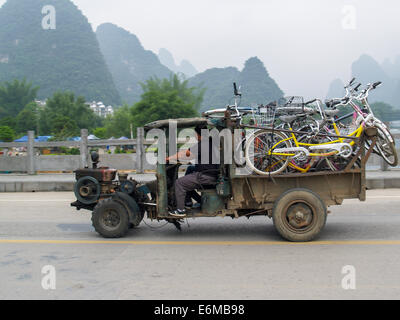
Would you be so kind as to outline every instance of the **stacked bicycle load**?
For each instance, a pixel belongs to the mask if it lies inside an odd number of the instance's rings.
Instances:
[[[253,172],[260,175],[275,175],[289,173],[302,173],[324,171],[341,171],[356,166],[361,167],[362,153],[372,148],[371,152],[378,154],[392,167],[398,166],[398,157],[395,147],[395,141],[386,125],[375,116],[368,101],[369,93],[380,86],[381,82],[369,84],[364,88],[353,79],[345,88],[347,93],[344,98],[330,100],[323,103],[319,98],[305,103],[301,97],[289,97],[276,102],[254,108],[241,108],[236,104],[228,108],[239,121],[245,137],[239,147],[244,150],[247,167]],[[373,127],[375,139],[365,139],[364,133],[370,131]],[[210,111],[206,116],[212,117],[214,111]]]

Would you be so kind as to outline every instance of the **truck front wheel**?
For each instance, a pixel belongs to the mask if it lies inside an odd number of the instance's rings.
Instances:
[[[314,240],[321,232],[326,225],[327,217],[327,207],[319,196],[310,190],[304,189],[293,189],[286,192],[276,201],[273,213],[273,219],[275,227],[279,234],[286,240],[294,242],[308,242]]]
[[[129,215],[126,209],[122,204],[117,201],[110,198],[105,200],[100,201],[95,208],[92,214],[92,222],[93,226],[98,233],[105,238],[120,238],[124,237],[127,233],[130,226]]]

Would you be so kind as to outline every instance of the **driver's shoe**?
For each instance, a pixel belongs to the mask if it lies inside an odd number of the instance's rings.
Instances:
[[[187,211],[185,210],[181,210],[180,209],[173,211],[169,212],[169,215],[175,217],[181,218],[185,218],[187,215]]]

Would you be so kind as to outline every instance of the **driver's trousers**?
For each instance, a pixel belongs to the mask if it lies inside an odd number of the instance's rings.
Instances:
[[[217,183],[217,177],[201,173],[202,172],[197,172],[188,175],[177,180],[175,184],[175,192],[177,207],[178,210],[185,210],[185,202],[186,194],[191,191],[198,189],[200,189],[202,185],[212,185]]]

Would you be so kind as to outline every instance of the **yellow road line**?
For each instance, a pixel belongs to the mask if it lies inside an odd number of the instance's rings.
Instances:
[[[279,241],[122,241],[100,240],[96,241],[84,240],[13,240],[1,239],[0,244],[51,244],[49,245],[59,244],[63,245],[72,244],[82,245],[89,244],[100,245],[98,244],[121,245],[152,246],[158,245],[179,246],[318,246],[337,245],[346,246],[350,245],[359,246],[375,246],[390,245],[395,246],[400,245],[400,240],[386,241],[319,241],[303,243],[295,243]]]

